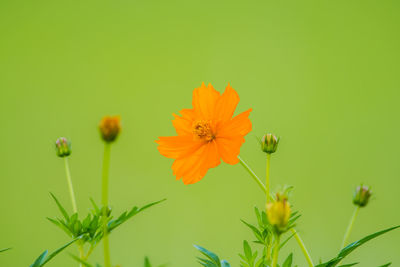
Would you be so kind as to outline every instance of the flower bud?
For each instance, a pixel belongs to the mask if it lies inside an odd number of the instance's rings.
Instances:
[[[101,135],[102,138],[105,142],[110,143],[116,140],[121,129],[120,120],[120,116],[105,116],[100,122],[99,127]]]
[[[279,194],[278,193],[276,199],[271,202],[267,204],[267,216],[269,221],[272,226],[274,226],[278,234],[285,232],[287,229],[291,213],[291,208],[286,196],[283,196]]]
[[[55,143],[56,147],[56,152],[57,156],[61,157],[65,157],[70,155],[72,151],[71,148],[71,142],[64,137],[61,137],[57,139]]]
[[[270,133],[264,135],[261,141],[261,148],[263,152],[270,154],[274,153],[277,149],[280,138]]]
[[[354,204],[359,206],[360,207],[365,207],[368,203],[370,197],[372,193],[371,189],[367,186],[364,186],[362,185],[357,187],[354,193],[353,200],[353,202]]]

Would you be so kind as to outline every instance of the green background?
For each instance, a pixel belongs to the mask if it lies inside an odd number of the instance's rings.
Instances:
[[[70,206],[62,159],[55,157],[54,140],[64,135],[73,141],[73,153],[70,160],[79,209],[84,214],[90,209],[89,196],[100,202],[101,165],[103,146],[96,126],[103,115],[121,114],[124,131],[112,149],[110,198],[116,214],[132,206],[167,198],[166,202],[147,211],[121,227],[111,237],[112,261],[127,266],[141,266],[146,254],[157,264],[167,263],[171,266],[197,266],[193,244],[199,244],[216,252],[236,266],[243,239],[253,240],[251,233],[239,220],[254,222],[253,206],[263,207],[264,196],[242,167],[224,164],[210,171],[201,182],[187,187],[173,177],[171,169],[172,160],[160,156],[153,141],[159,136],[173,135],[172,113],[191,106],[191,92],[203,82],[212,84],[222,92],[229,81],[242,97],[237,112],[252,108],[253,129],[242,148],[241,155],[262,176],[264,172],[265,156],[259,150],[255,137],[271,130],[282,137],[279,149],[272,159],[272,188],[285,184],[296,186],[291,202],[302,214],[298,228],[315,261],[328,259],[337,252],[353,208],[351,201],[353,188],[361,182],[371,185],[375,194],[369,206],[360,212],[351,240],[400,223],[399,203],[400,97],[400,31],[400,2],[395,0],[217,1],[20,1],[2,0],[0,4],[0,114],[1,121],[0,188],[1,211],[0,248],[12,246],[13,250],[0,254],[0,266],[28,266],[45,249],[53,250],[68,241],[68,237],[45,219],[60,215],[48,192],[55,193],[66,206]],[[362,260],[361,266],[376,266],[392,261],[396,267],[400,264],[400,230],[369,243],[349,257],[349,262]],[[53,260],[48,266],[78,266],[66,252]],[[302,267],[306,264],[295,242],[291,241],[281,255],[294,248],[296,262]],[[102,250],[99,246],[91,262],[102,262]],[[67,252],[78,253],[74,245]]]

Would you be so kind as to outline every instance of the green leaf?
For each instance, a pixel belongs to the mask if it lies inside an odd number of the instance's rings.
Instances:
[[[200,264],[204,266],[205,267],[230,267],[230,265],[226,260],[222,260],[220,261],[219,257],[214,253],[200,246],[194,245],[195,248],[200,251],[203,255],[207,257],[207,259],[199,258],[198,259]]]
[[[117,219],[113,220],[111,220],[108,224],[108,231],[110,232],[125,222],[129,219],[141,212],[149,208],[166,200],[167,199],[162,199],[162,200],[150,203],[140,208],[136,207],[136,206],[131,209],[128,213],[126,212],[122,213]]]
[[[243,220],[241,220],[242,222],[252,230],[254,235],[261,244],[263,244],[265,241],[261,232],[254,226],[250,224]]]
[[[398,228],[400,227],[400,225],[398,226],[392,227],[375,233],[365,237],[357,241],[352,243],[341,250],[338,256],[343,258],[345,257],[357,248],[370,240],[375,238],[381,235]]]
[[[292,266],[292,262],[293,254],[291,253],[286,259],[283,264],[282,267],[290,267]]]
[[[73,240],[64,245],[49,255],[48,254],[48,250],[44,251],[35,261],[30,267],[39,267],[43,266],[58,254],[73,243],[80,238],[77,238]]]
[[[50,193],[52,197],[56,203],[60,211],[63,215],[66,221],[70,220],[69,219],[69,216],[65,209],[63,207],[58,200],[54,195],[55,194]]]
[[[12,248],[6,248],[4,249],[0,249],[0,253],[3,252],[4,252],[11,249]]]
[[[252,253],[251,248],[246,240],[244,240],[243,245],[244,251],[246,258],[251,260],[252,258]]]
[[[151,265],[148,257],[145,257],[144,266],[145,267],[151,267]]]
[[[389,263],[385,264],[378,267],[387,267],[391,265],[391,263]]]
[[[160,203],[166,201],[166,199],[163,199],[155,202],[153,202],[142,207],[138,210],[138,212],[142,211],[146,209],[150,208],[150,207]]]
[[[214,253],[200,246],[194,245],[194,247],[198,250],[205,256],[216,266],[220,267],[220,260],[218,256]]]
[[[100,210],[93,199],[94,198],[90,198],[90,200],[93,206],[95,211],[97,214],[100,213]]]
[[[48,252],[48,250],[45,250],[35,261],[32,265],[29,266],[32,267],[39,267],[43,265],[44,265],[44,261],[47,256]]]
[[[364,244],[365,243],[379,236],[388,232],[396,229],[400,227],[400,225],[398,226],[392,227],[375,233],[367,236],[357,241],[350,244],[344,248],[339,252],[338,256],[325,263],[320,264],[314,267],[333,267],[338,265],[343,259],[357,248]]]
[[[217,265],[211,261],[209,260],[204,259],[197,257],[197,260],[198,258],[200,264],[206,267],[217,267]]]

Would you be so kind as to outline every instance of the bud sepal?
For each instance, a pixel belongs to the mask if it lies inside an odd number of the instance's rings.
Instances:
[[[280,138],[275,135],[271,133],[268,133],[263,136],[260,143],[261,143],[261,147],[262,151],[268,154],[271,154],[276,152],[280,139]]]
[[[57,139],[55,143],[56,153],[58,157],[66,157],[70,155],[72,151],[71,146],[71,142],[67,139],[65,137],[61,137]]]
[[[362,185],[361,185],[357,187],[354,193],[353,200],[353,204],[358,206],[360,207],[364,207],[367,205],[372,194],[370,187]]]

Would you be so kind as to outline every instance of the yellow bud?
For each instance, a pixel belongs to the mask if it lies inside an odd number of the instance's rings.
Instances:
[[[121,129],[120,120],[120,116],[105,116],[100,122],[99,127],[102,138],[105,142],[110,143],[116,140]]]
[[[287,228],[291,213],[291,210],[290,205],[286,198],[280,199],[277,196],[277,200],[267,204],[267,213],[268,219],[271,225],[275,227],[276,230],[280,233],[284,232],[288,229]]]

